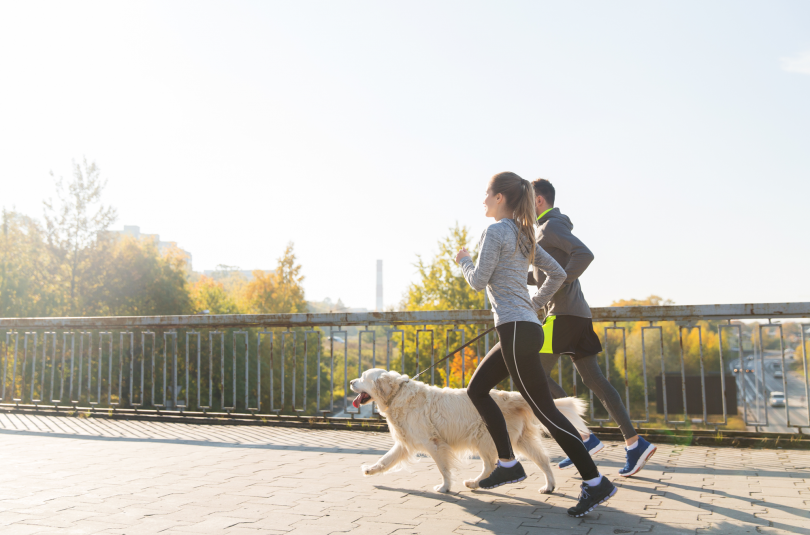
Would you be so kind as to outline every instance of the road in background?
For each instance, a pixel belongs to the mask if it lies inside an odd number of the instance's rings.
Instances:
[[[767,423],[767,426],[757,426],[762,430],[769,432],[797,432],[796,426],[809,427],[807,404],[807,391],[804,370],[794,371],[789,369],[795,360],[785,357],[784,379],[775,377],[776,372],[782,369],[782,359],[780,351],[765,351],[762,360],[758,355],[745,357],[745,368],[752,372],[735,373],[739,395],[740,411],[741,415],[745,403],[748,422]],[[787,402],[785,407],[770,407],[769,400],[770,392],[785,392]],[[733,360],[728,366],[730,372],[739,367],[739,360]],[[791,426],[788,428],[788,412]]]

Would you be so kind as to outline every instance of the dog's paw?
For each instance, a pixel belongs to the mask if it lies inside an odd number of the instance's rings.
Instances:
[[[361,467],[362,473],[363,471],[364,476],[368,476],[376,474],[380,472],[381,468],[377,465],[362,465]]]
[[[449,485],[447,485],[443,483],[443,484],[435,486],[434,491],[442,493],[445,493],[449,491]]]
[[[479,482],[474,479],[464,480],[464,485],[469,488],[471,489],[475,489],[479,488]]]
[[[543,494],[552,494],[555,488],[553,485],[545,484],[547,485],[545,485],[539,489],[539,492]]]

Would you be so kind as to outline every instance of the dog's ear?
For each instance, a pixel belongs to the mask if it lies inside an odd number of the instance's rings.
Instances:
[[[391,395],[396,378],[389,372],[381,374],[375,381],[374,386],[377,392],[381,401],[386,402]]]

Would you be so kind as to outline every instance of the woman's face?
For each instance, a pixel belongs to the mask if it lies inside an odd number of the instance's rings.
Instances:
[[[493,194],[491,188],[487,187],[486,194],[483,204],[485,205],[485,217],[495,217],[498,212],[498,208],[499,204],[503,203],[504,199],[503,194]]]

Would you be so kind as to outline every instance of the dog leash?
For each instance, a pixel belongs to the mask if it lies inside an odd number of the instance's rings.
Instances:
[[[444,357],[416,375],[411,379],[415,380],[423,374],[435,367],[455,354],[459,351],[469,346],[473,343],[477,341],[495,329],[495,327],[493,326],[471,340],[449,353]]]

